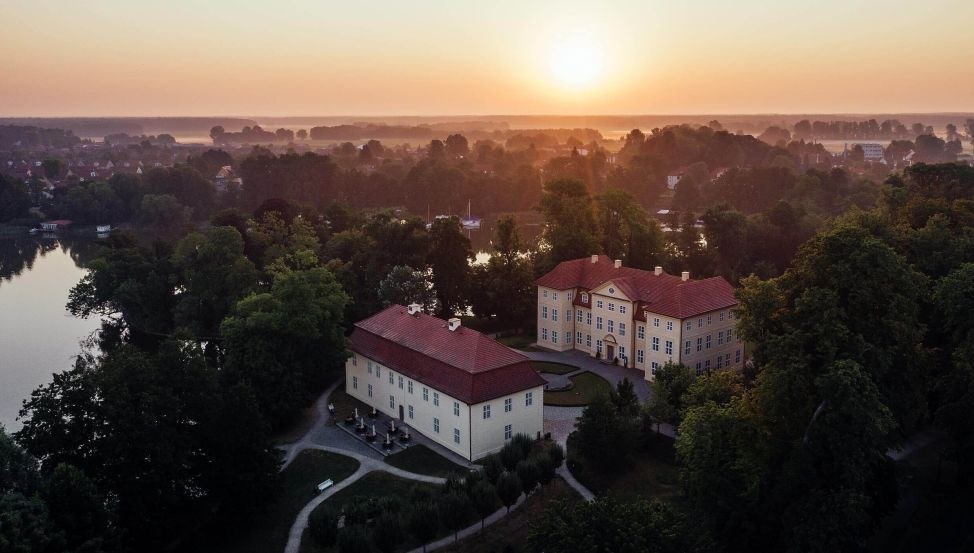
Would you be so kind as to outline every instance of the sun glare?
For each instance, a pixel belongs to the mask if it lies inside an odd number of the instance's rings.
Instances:
[[[560,86],[576,90],[589,88],[595,85],[602,75],[604,67],[604,63],[601,50],[591,37],[583,33],[576,33],[564,37],[554,43],[550,52],[548,67],[551,76]]]

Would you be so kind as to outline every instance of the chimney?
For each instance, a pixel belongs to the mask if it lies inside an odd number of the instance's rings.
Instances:
[[[681,280],[684,281],[688,281],[690,277],[690,272],[688,271],[683,271],[681,274]]]
[[[616,259],[614,262],[614,268],[620,268],[622,265],[622,260],[620,259]]]
[[[422,308],[420,304],[412,303],[407,306],[407,311],[409,315],[416,316],[420,313]]]
[[[599,256],[597,255],[592,255],[591,258],[591,262],[592,264],[596,264],[598,262]]]
[[[447,324],[448,329],[452,332],[454,332],[461,327],[461,320],[455,317],[448,319]]]
[[[660,266],[655,266],[654,271],[654,273],[656,276],[660,276],[662,274],[663,270],[664,269]]]

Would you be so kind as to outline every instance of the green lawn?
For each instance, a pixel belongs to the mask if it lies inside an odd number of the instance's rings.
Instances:
[[[592,466],[578,454],[577,446],[573,443],[577,434],[572,434],[568,440],[568,461],[570,470],[577,480],[598,495],[607,495],[621,499],[633,499],[654,497],[664,500],[672,500],[680,494],[679,469],[675,460],[674,441],[666,436],[658,436],[650,448],[637,450],[630,464],[619,469],[605,470]]]
[[[385,462],[395,467],[415,473],[442,477],[446,477],[452,474],[463,475],[469,473],[468,469],[451,461],[422,444],[418,444],[386,457]]]
[[[544,404],[560,406],[583,406],[589,404],[597,395],[602,394],[608,395],[611,390],[611,385],[603,378],[591,372],[586,371],[570,378],[572,385],[570,389],[562,391],[545,391],[544,396]]]
[[[537,349],[535,346],[537,340],[536,335],[514,335],[512,336],[505,336],[498,338],[499,342],[509,347],[522,350],[533,351]]]
[[[326,500],[318,508],[329,507],[338,511],[345,502],[355,497],[397,497],[402,504],[404,509],[408,509],[410,493],[414,486],[425,487],[437,493],[439,486],[414,481],[397,477],[385,472],[371,472]],[[326,551],[317,545],[305,532],[301,542],[300,553],[319,553]],[[402,549],[407,550],[419,545],[409,540]],[[280,548],[266,550],[269,551],[283,551],[283,543]],[[441,535],[445,535],[444,531]]]
[[[283,551],[287,541],[289,531],[298,513],[316,494],[315,485],[326,479],[330,478],[337,483],[354,473],[359,467],[358,461],[346,456],[318,450],[304,450],[282,473],[281,490],[279,496],[269,507],[268,512],[260,516],[243,532],[230,537],[214,550],[238,553],[262,553]]]
[[[510,550],[516,553],[529,551],[526,543],[531,524],[553,501],[566,501],[573,502],[580,501],[581,497],[560,478],[556,477],[550,484],[528,498],[526,502],[496,523],[487,527],[480,533],[460,541],[439,551],[450,553],[492,553]]]
[[[536,371],[554,374],[563,375],[579,370],[579,367],[563,363],[543,361],[532,361],[531,364]]]

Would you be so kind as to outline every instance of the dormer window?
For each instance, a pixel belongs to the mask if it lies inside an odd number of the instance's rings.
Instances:
[[[589,302],[589,295],[586,293],[582,293],[581,298],[582,303],[588,304]]]

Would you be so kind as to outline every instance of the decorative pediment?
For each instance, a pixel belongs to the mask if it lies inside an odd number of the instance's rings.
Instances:
[[[637,298],[630,297],[630,295],[623,291],[626,287],[618,284],[613,280],[609,280],[592,289],[590,293],[619,299],[629,301],[633,301]]]

